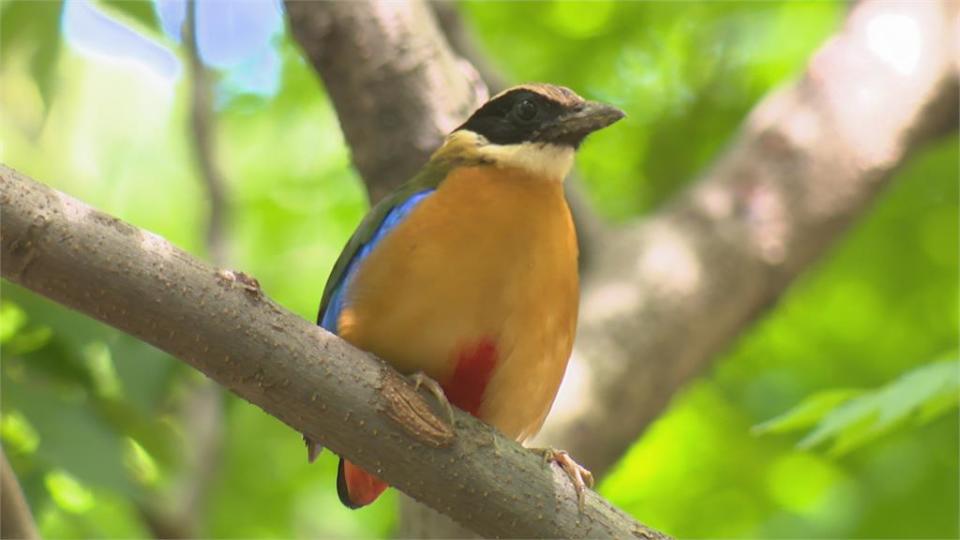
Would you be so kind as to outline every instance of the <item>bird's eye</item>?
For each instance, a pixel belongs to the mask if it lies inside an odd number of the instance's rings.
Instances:
[[[516,118],[523,122],[529,122],[535,119],[538,113],[538,106],[530,99],[523,99],[516,104],[513,109],[513,113]]]

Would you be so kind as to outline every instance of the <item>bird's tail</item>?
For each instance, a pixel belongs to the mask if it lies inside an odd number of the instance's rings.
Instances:
[[[337,480],[337,489],[340,500],[347,508],[355,509],[369,504],[376,500],[379,496],[389,485],[375,476],[354,465],[340,457]]]

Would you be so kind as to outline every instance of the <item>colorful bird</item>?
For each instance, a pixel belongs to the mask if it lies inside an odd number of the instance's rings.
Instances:
[[[421,373],[439,384],[448,401],[520,442],[538,432],[555,398],[572,349],[578,309],[577,239],[562,187],[577,148],[588,134],[614,123],[625,115],[615,107],[585,100],[567,88],[545,84],[528,84],[508,89],[489,100],[447,138],[419,174],[374,206],[359,226],[335,264],[322,296],[318,324],[353,344],[380,357],[405,374]],[[337,482],[339,497],[347,507],[356,508],[373,502],[388,485],[341,457]],[[576,478],[566,453],[549,453]],[[311,459],[319,448],[307,441]]]

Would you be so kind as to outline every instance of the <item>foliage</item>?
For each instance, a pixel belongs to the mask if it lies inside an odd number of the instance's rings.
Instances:
[[[878,387],[957,347],[957,142],[955,137],[926,152],[903,170],[874,210],[842,240],[831,257],[794,285],[773,311],[716,365],[715,371],[676,397],[671,410],[657,421],[601,486],[601,492],[657,525],[683,536],[919,537],[956,537],[958,496],[958,415],[955,407],[923,426],[902,427],[842,455],[798,448],[792,435],[750,434],[752,427],[786,410],[806,396],[823,395],[805,411],[798,410],[799,419],[820,407],[820,412],[854,397],[837,389]],[[689,521],[686,508],[710,509]]]
[[[865,393],[850,389],[843,389],[822,391],[806,398],[794,408],[753,428],[755,433],[783,433],[815,427],[798,444],[799,449],[809,449],[833,439],[832,453],[839,455],[850,451],[910,420],[926,423],[953,409],[960,401],[960,367],[954,354],[951,358],[930,363],[911,370],[896,380],[879,389]]]
[[[601,492],[645,522],[682,537],[956,537],[958,497],[956,379],[947,377],[950,364],[928,362],[957,347],[957,141],[955,137],[925,151],[903,169],[875,209],[707,374],[684,390],[600,486]],[[598,134],[585,145],[577,165],[597,207],[614,220],[630,219],[665,201],[719,154],[752,104],[773,87],[797,75],[812,51],[838,26],[844,7],[838,3],[469,2],[460,6],[489,56],[514,80],[549,80],[622,106],[631,116],[615,130]],[[189,134],[189,84],[175,1],[147,2],[4,2],[0,7],[0,160],[202,256],[206,207]],[[0,313],[1,441],[24,486],[45,538],[144,537],[152,534],[139,509],[176,480],[185,436],[178,412],[197,374],[148,346],[4,282]],[[365,198],[322,86],[289,37],[267,14],[259,18],[223,17],[245,27],[227,33],[263,38],[216,66],[215,125],[217,160],[229,182],[231,266],[256,276],[268,294],[304,317],[313,319],[328,269],[364,210]],[[248,403],[224,396],[224,448],[212,486],[201,507],[200,537],[366,537],[387,535],[395,520],[393,495],[358,513],[338,504],[334,487],[335,459],[328,453],[309,466],[299,436]],[[79,16],[118,21],[107,44],[84,34]],[[938,402],[933,395],[946,395],[937,416],[920,423],[906,420]],[[810,429],[813,445],[798,449],[796,431]],[[844,452],[820,451],[828,440]],[[219,29],[201,29],[216,44]]]

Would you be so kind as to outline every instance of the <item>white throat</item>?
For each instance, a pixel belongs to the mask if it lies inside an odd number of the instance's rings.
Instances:
[[[574,161],[575,150],[572,146],[535,142],[525,142],[514,144],[493,144],[485,138],[469,130],[458,130],[447,137],[444,143],[430,159],[489,163],[499,167],[519,168],[533,175],[552,181],[562,182],[571,169]]]
[[[574,161],[575,150],[571,147],[552,144],[524,142],[517,144],[506,145],[488,144],[481,146],[479,150],[482,157],[489,160],[502,167],[516,167],[527,171],[531,174],[552,180],[562,182],[570,171]]]

